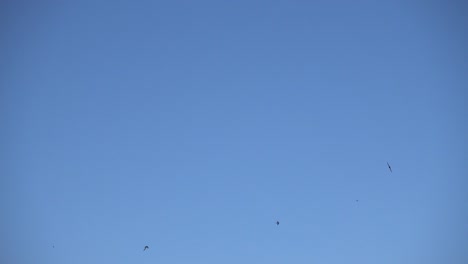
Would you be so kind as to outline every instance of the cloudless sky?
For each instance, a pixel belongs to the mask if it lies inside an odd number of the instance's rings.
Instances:
[[[468,54],[467,5],[461,1],[197,1],[1,1],[0,15],[0,262],[21,264],[144,263],[329,263],[390,264],[399,263],[468,263],[468,124],[467,120]]]

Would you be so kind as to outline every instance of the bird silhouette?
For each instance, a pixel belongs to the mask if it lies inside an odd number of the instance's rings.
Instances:
[[[276,221],[277,226],[281,223],[278,221]]]
[[[149,249],[149,247],[147,246],[145,246],[143,251],[146,251],[144,250]]]
[[[356,202],[359,202],[359,200],[356,200]]]
[[[388,162],[387,163],[388,167],[390,171],[391,173],[392,171],[392,169]]]

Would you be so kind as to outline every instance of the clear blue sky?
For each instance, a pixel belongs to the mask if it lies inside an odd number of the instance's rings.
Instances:
[[[468,178],[467,167],[468,32],[467,5],[457,1],[199,1],[2,1],[0,8],[0,210],[0,262],[21,264],[146,263],[270,263],[387,264],[402,263],[468,263]]]

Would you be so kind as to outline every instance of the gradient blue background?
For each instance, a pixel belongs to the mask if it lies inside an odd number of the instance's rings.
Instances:
[[[468,264],[468,194],[467,115],[468,56],[467,5],[456,1],[226,1],[2,1],[0,8],[0,141],[0,263],[272,263],[356,263],[363,264],[426,263]],[[393,173],[388,172],[387,161],[392,165]]]

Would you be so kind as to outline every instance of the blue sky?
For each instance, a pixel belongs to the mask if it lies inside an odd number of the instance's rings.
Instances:
[[[331,263],[468,263],[467,125],[467,5],[456,1],[198,1],[4,1],[0,6],[0,146],[0,232],[1,263]],[[386,162],[392,164],[393,174],[388,170]]]

